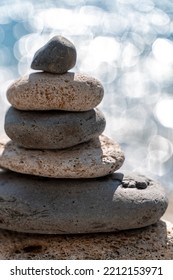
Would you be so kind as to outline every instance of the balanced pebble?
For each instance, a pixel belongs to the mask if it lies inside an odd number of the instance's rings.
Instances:
[[[67,39],[61,36],[54,36],[52,39],[35,53],[33,60],[31,64],[31,68],[37,70],[42,70],[50,73],[54,73],[61,74],[66,72],[75,66],[76,62],[76,55],[77,57],[75,46]]]
[[[7,98],[10,104],[17,109],[22,110],[55,110],[78,111],[86,111],[95,108],[101,101],[103,97],[104,91],[102,84],[96,79],[92,77],[78,73],[68,73],[61,75],[55,75],[47,73],[33,73],[28,76],[23,77],[16,81],[11,85],[7,91]]]
[[[0,167],[9,169],[16,172],[33,175],[37,175],[46,177],[59,178],[91,178],[104,176],[112,173],[121,167],[124,161],[124,155],[118,143],[115,142],[106,136],[102,135],[97,138],[95,138],[85,143],[81,144],[62,150],[31,150],[23,148],[17,146],[14,142],[10,141],[5,144],[2,143],[0,146]]]
[[[91,139],[100,135],[105,129],[106,121],[102,113],[99,109],[94,109],[84,112],[76,112],[54,111],[20,111],[15,109],[12,107],[6,112],[5,123],[5,130],[7,135],[16,143],[21,146],[26,148],[39,149],[61,149],[73,146],[87,141]]]
[[[167,207],[168,202],[163,188],[157,183],[151,180],[146,179],[149,183],[146,189],[130,188],[124,188],[116,173],[102,178],[77,180],[41,178],[41,177],[23,175],[10,172],[0,172],[0,196],[1,200],[0,207],[0,227],[5,229],[22,232],[46,234],[73,234],[84,233],[107,232],[115,232],[120,230],[140,228],[156,223],[164,213]],[[133,174],[131,174],[132,179],[133,181]]]

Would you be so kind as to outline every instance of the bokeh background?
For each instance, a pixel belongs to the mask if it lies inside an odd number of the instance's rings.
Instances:
[[[30,68],[31,61],[36,50],[44,44],[53,36],[59,34],[64,36],[71,40],[76,46],[78,55],[77,63],[73,71],[78,71],[92,75],[101,80],[105,90],[105,96],[99,107],[104,113],[107,120],[107,124],[105,133],[120,143],[125,153],[126,157],[123,169],[140,172],[162,183],[171,201],[173,196],[173,40],[173,0],[167,0],[70,0],[41,1],[29,0],[25,1],[13,0],[0,1],[0,137],[4,134],[4,117],[9,104],[6,99],[6,91],[9,85],[20,76],[33,72]],[[173,221],[173,211],[169,206],[169,219]]]

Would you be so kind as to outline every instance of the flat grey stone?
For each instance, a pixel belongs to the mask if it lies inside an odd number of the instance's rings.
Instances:
[[[73,146],[87,141],[95,137],[97,137],[105,130],[106,121],[102,113],[99,109],[93,109],[89,111],[83,112],[47,111],[20,111],[15,109],[12,107],[6,112],[5,123],[5,130],[7,135],[16,143],[21,146],[26,148],[39,149],[61,149]]]
[[[61,74],[66,72],[75,66],[76,62],[76,57],[77,55],[75,47],[69,40],[61,36],[55,36],[50,40],[41,48],[35,53],[33,60],[31,64],[31,68],[37,70],[42,70],[47,72]]]
[[[164,213],[167,207],[168,202],[163,188],[157,183],[151,180],[147,179],[149,183],[145,189],[131,188],[124,188],[122,183],[117,177],[116,173],[105,177],[94,179],[73,180],[63,179],[53,179],[23,175],[10,172],[0,172],[0,228],[5,229],[22,232],[49,234],[72,234],[83,233],[106,232],[112,232],[129,229],[140,228],[156,223]],[[131,180],[133,180],[133,174],[131,174]]]
[[[77,111],[87,111],[94,108],[101,102],[103,97],[104,91],[102,84],[96,79],[90,76],[78,73],[69,72],[65,74],[59,75],[47,73],[39,73],[33,73],[28,76],[25,76],[17,80],[11,85],[7,91],[7,98],[10,104],[17,109],[22,110],[54,110]]]
[[[10,170],[21,173],[56,178],[92,178],[104,176],[112,173],[120,168],[124,161],[124,154],[121,150],[120,145],[108,137],[102,135],[97,138],[95,138],[85,143],[74,146],[73,147],[61,150],[42,150],[26,149],[18,146],[12,141],[0,143],[0,167],[9,169]]]

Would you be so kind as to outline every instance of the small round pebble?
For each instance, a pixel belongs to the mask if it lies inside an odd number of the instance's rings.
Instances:
[[[19,147],[12,141],[0,144],[0,167],[9,169],[16,172],[33,175],[56,178],[92,178],[104,176],[112,173],[121,167],[124,161],[124,154],[121,150],[119,144],[115,142],[107,136],[102,135],[97,138],[95,138],[85,143],[74,146],[73,147],[61,150],[41,150],[27,149]]]
[[[140,228],[156,223],[164,213],[168,204],[164,189],[156,182],[151,179],[146,189],[128,188],[124,188],[121,183],[116,177],[116,173],[102,178],[77,180],[43,178],[34,176],[28,176],[10,172],[1,172],[0,177],[0,228],[22,232],[46,234],[72,234],[85,233],[108,232],[115,232],[120,230]],[[131,174],[132,179],[133,181],[133,174]],[[151,241],[147,239],[147,242]]]
[[[77,55],[75,46],[67,39],[61,36],[55,36],[50,40],[41,48],[35,53],[33,60],[31,64],[31,68],[37,70],[42,70],[51,73],[61,74],[65,73],[69,70],[74,67],[76,63],[76,59]]]
[[[104,94],[104,90],[102,84],[96,79],[90,76],[84,74],[68,72],[68,73],[61,75],[51,74],[47,73],[43,73],[37,72],[38,73],[33,73],[28,76],[24,76],[17,80],[11,85],[7,91],[7,98],[10,104],[17,109],[22,110],[54,110],[77,111],[87,111],[92,109],[96,107],[102,100]]]
[[[10,107],[6,114],[5,121],[5,129],[6,133],[12,141],[25,148],[40,149],[62,149],[70,147],[87,141],[95,137],[97,137],[105,130],[106,121],[102,112],[98,109],[94,109],[84,112],[50,111],[20,111]]]

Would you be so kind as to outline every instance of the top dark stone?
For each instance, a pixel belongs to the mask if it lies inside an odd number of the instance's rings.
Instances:
[[[33,60],[31,64],[31,68],[35,70],[42,70],[46,72],[60,74],[66,73],[69,70],[75,66],[76,60],[77,55],[75,47],[70,41],[65,38],[61,36],[55,36],[50,40],[41,48],[35,53]]]

